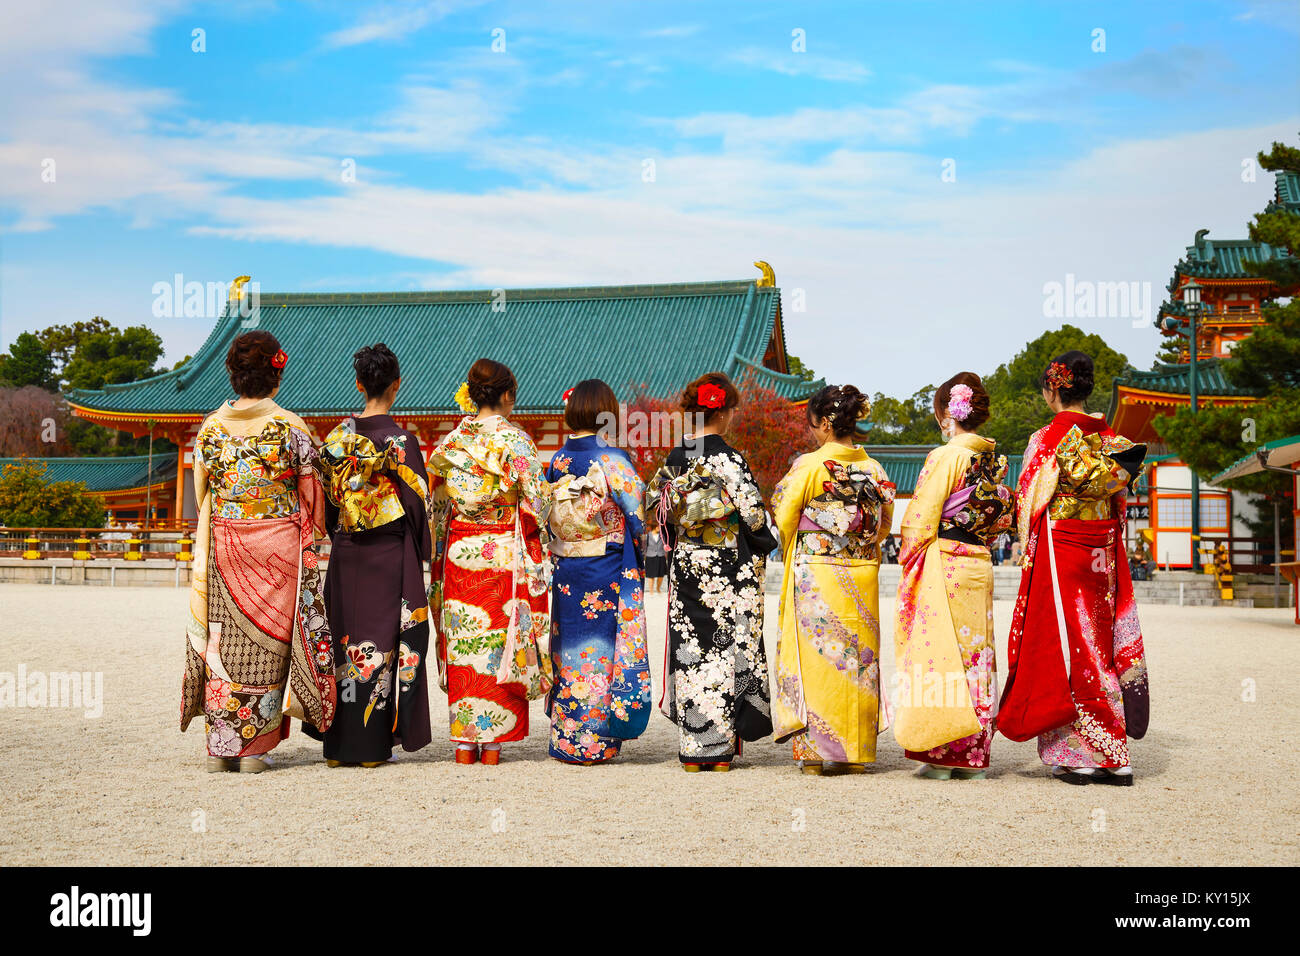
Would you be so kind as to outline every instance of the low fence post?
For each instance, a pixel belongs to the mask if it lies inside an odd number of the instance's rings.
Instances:
[[[143,556],[141,551],[142,539],[133,536],[127,539],[127,549],[123,559],[130,561],[141,561]]]
[[[40,548],[40,539],[35,534],[24,539],[24,543],[28,546],[22,555],[23,559],[32,560],[36,560],[41,557]]]

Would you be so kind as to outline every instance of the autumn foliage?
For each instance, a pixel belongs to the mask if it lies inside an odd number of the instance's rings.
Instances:
[[[785,475],[795,458],[814,447],[804,408],[795,405],[771,389],[757,384],[751,375],[736,384],[740,392],[740,403],[726,441],[746,456],[765,499],[769,501],[778,481]],[[675,443],[664,433],[667,429],[647,429],[639,434],[632,426],[624,425],[625,447],[643,479],[648,480],[663,463]],[[661,421],[674,414],[681,416],[679,396],[659,397],[650,395],[644,387],[638,387],[626,404],[628,419],[634,421]]]

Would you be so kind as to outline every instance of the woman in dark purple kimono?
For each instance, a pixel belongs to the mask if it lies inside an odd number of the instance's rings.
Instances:
[[[358,390],[366,397],[366,407],[360,414],[344,420],[326,437],[320,456],[332,547],[325,587],[325,603],[333,634],[339,702],[335,721],[323,738],[325,759],[331,768],[347,763],[375,767],[390,759],[395,743],[412,752],[426,746],[431,738],[425,665],[429,639],[429,608],[424,564],[431,556],[427,475],[417,436],[399,426],[389,414],[401,382],[397,357],[382,343],[359,350],[353,358]]]

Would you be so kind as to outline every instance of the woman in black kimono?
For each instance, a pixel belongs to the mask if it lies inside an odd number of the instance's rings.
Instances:
[[[401,383],[397,357],[382,343],[360,349],[354,357],[357,390],[367,399],[364,411],[343,421],[327,436],[320,457],[332,546],[325,586],[326,611],[332,625],[339,706],[332,726],[322,738],[327,765],[353,764],[374,768],[390,759],[395,743],[410,752],[431,742],[425,663],[429,640],[429,608],[424,564],[431,556],[427,475],[417,436],[399,426],[389,414]]]
[[[697,423],[693,434],[669,454],[666,464],[652,480],[646,510],[657,514],[669,555],[669,615],[660,710],[679,726],[679,758],[686,771],[729,770],[731,760],[740,754],[742,740],[757,740],[772,734],[767,664],[763,644],[765,557],[776,548],[761,493],[744,457],[723,439],[739,402],[739,392],[724,373],[710,371],[685,389],[681,404],[687,418]]]

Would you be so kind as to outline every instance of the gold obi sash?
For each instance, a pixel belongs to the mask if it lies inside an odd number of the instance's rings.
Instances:
[[[402,518],[405,514],[395,482],[385,472],[390,470],[401,475],[408,484],[423,485],[419,479],[402,461],[405,455],[404,440],[391,439],[380,448],[368,437],[357,434],[350,418],[333,430],[324,442],[319,459],[327,495],[339,511],[339,528],[349,533],[376,528]]]
[[[1123,437],[1106,438],[1098,433],[1086,435],[1077,426],[1071,428],[1057,448],[1058,482],[1057,489],[1047,508],[1050,519],[1108,520],[1114,516],[1112,497],[1122,491],[1134,476],[1115,458],[1115,453],[1127,451],[1136,447]]]

